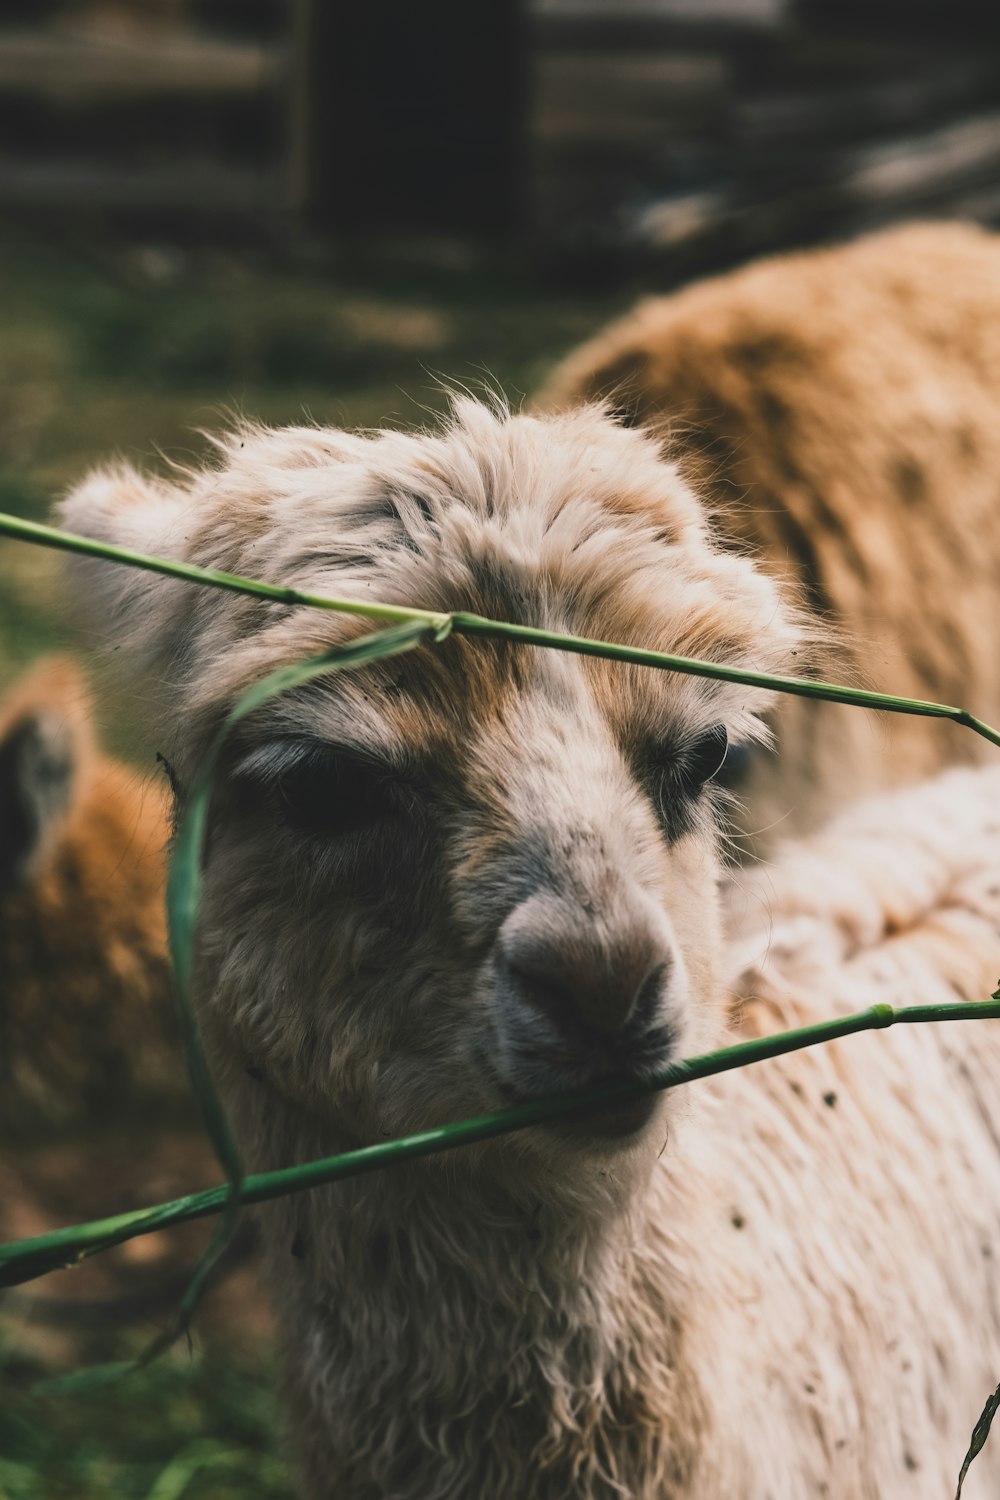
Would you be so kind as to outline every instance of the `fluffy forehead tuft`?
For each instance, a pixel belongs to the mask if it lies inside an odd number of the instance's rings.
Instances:
[[[121,469],[93,476],[65,502],[62,514],[67,527],[150,552],[314,591],[442,610],[462,610],[765,669],[784,667],[796,630],[770,582],[746,560],[717,551],[696,498],[651,437],[618,426],[597,406],[548,417],[525,416],[463,397],[440,432],[351,434],[320,428],[243,428],[217,441],[218,463],[170,485]],[[222,703],[268,669],[371,627],[348,617],[284,608],[173,583],[107,564],[85,564],[99,580],[98,604],[105,626],[164,681],[205,703]],[[641,711],[646,675],[608,667],[608,689]],[[496,664],[501,653],[471,646],[441,656],[468,676],[473,651]],[[705,685],[687,684],[692,704],[705,696]],[[438,683],[434,694],[446,702],[451,688]]]
[[[377,432],[361,436],[322,429],[245,429],[220,440],[221,469],[195,478],[189,490],[200,514],[191,539],[192,553],[214,554],[233,568],[259,568],[259,543],[266,537],[272,564],[310,574],[326,564],[342,571],[363,565],[392,573],[390,554],[425,556],[438,570],[450,555],[497,556],[511,563],[532,558],[551,562],[598,535],[610,541],[625,533],[676,541],[703,531],[701,509],[650,437],[623,429],[594,407],[546,421],[463,398],[455,401],[450,421],[438,433]]]

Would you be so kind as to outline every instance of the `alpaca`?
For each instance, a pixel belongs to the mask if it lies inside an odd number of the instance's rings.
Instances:
[[[667,1500],[938,1499],[953,1480],[971,1425],[1000,1366],[1000,1312],[990,1260],[998,1226],[998,1027],[970,1026],[863,1040],[593,1114],[586,1122],[539,1128],[276,1202],[259,1211],[267,1282],[285,1344],[289,1406],[309,1500],[565,1500]],[[720,913],[720,769],[727,746],[759,743],[769,696],[757,690],[511,644],[458,638],[321,680],[269,702],[242,722],[222,759],[205,855],[194,993],[207,1048],[251,1170],[268,1170],[609,1076],[639,1078],[724,1039],[729,1026]],[[479,613],[776,671],[793,666],[808,624],[753,562],[717,545],[694,493],[652,437],[588,408],[540,419],[461,400],[440,433],[351,435],[325,429],[242,430],[220,443],[219,462],[174,484],[120,468],[91,476],[62,506],[66,527],[141,550],[343,596]],[[271,605],[87,560],[85,594],[124,668],[152,682],[156,731],[176,766],[179,802],[229,706],[268,671],[371,629],[356,617]],[[747,999],[739,1026],[765,1028],[833,1004],[912,998],[924,951],[943,949],[940,979],[920,978],[919,993],[986,992],[995,975],[998,882],[978,869],[995,834],[995,777],[952,828],[934,824],[954,884],[916,881],[925,816],[898,805],[912,857],[886,869],[885,905],[855,916],[867,876],[833,843],[845,869],[816,907],[833,906],[852,978]],[[947,913],[967,863],[986,916]],[[994,1456],[985,1454],[967,1496],[997,1477]]]
[[[186,1075],[173,1018],[163,905],[164,851],[169,832],[161,789],[96,750],[81,672],[68,660],[51,658],[28,674],[0,706],[0,1078],[0,1135],[12,1139],[108,1116],[137,1102],[184,1095]]]
[[[0,704],[0,1144],[0,1240],[43,1233],[69,1222],[126,1210],[212,1184],[219,1170],[194,1107],[174,1016],[163,901],[168,824],[161,786],[97,750],[83,672],[69,659],[51,658],[35,666]],[[204,1238],[195,1226],[183,1226],[85,1263],[67,1284],[53,1279],[33,1289],[15,1320],[17,1348],[68,1361],[94,1357],[73,1311],[102,1314],[108,1327],[175,1303]],[[212,1299],[207,1325],[218,1324],[232,1290]],[[231,1255],[224,1266],[228,1278],[239,1262]]]
[[[719,530],[769,570],[796,580],[812,606],[852,645],[857,679],[898,693],[968,706],[991,719],[1000,716],[1000,665],[992,643],[999,626],[997,588],[1000,551],[1000,238],[969,225],[928,224],[896,228],[843,247],[779,256],[666,296],[649,298],[565,359],[536,400],[542,410],[607,398],[625,417],[658,433],[710,497]],[[848,708],[786,699],[777,714],[777,758],[762,752],[748,759],[740,788],[750,810],[749,830],[816,826],[848,797],[929,774],[946,762],[982,759],[984,746],[920,719],[876,723]]]

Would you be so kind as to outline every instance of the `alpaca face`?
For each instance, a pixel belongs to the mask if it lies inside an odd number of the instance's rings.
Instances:
[[[633,744],[606,699],[608,676],[588,663],[518,647],[511,654],[462,642],[347,681],[336,678],[259,716],[235,747],[219,797],[206,874],[204,984],[238,1029],[249,1062],[361,1141],[612,1076],[644,1076],[685,1053],[706,994],[705,938],[712,933],[715,875],[712,776],[724,757],[725,733],[720,720],[676,728],[666,692],[655,706],[651,737]],[[652,1102],[593,1121],[591,1135],[625,1139],[654,1113]],[[476,700],[470,680],[488,665],[491,691]],[[357,722],[367,694],[374,721]]]
[[[197,988],[222,1071],[250,1070],[347,1141],[369,1141],[606,1077],[645,1077],[703,1040],[714,1008],[719,795],[713,782],[728,746],[757,736],[761,695],[732,686],[499,642],[451,638],[440,646],[323,679],[265,705],[233,736],[218,783],[206,865]],[[378,435],[367,440],[319,430],[242,434],[225,445],[223,466],[177,490],[150,487],[129,473],[92,480],[65,505],[68,526],[186,559],[322,592],[487,615],[771,670],[783,666],[795,633],[771,585],[744,560],[716,553],[695,500],[647,437],[621,430],[594,410],[545,421],[499,414],[466,402],[441,436]],[[112,618],[162,685],[165,722],[178,727],[171,753],[183,785],[219,721],[243,690],[270,670],[371,629],[350,617],[287,610],[103,568]],[[662,1106],[644,1103],[563,1131],[537,1132],[536,1148],[607,1154],[642,1136]]]

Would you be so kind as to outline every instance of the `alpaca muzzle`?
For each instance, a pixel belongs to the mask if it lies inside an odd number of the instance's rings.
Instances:
[[[623,923],[545,894],[531,897],[509,916],[498,936],[493,965],[498,1078],[506,1097],[522,1100],[607,1080],[647,1080],[677,1058],[681,1008],[686,985],[682,960],[672,940],[665,917],[654,909]],[[612,1118],[589,1123],[600,1134],[625,1134],[637,1129],[651,1116],[656,1102],[650,1097],[613,1113],[622,1117],[622,1129],[606,1130]]]

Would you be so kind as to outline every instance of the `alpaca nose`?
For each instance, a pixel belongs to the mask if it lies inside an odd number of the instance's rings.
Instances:
[[[665,921],[637,919],[610,929],[606,918],[535,896],[510,915],[499,934],[497,960],[499,982],[506,1002],[541,1016],[562,1038],[621,1038],[624,1034],[641,1035],[666,1025],[665,1008],[676,958]]]

